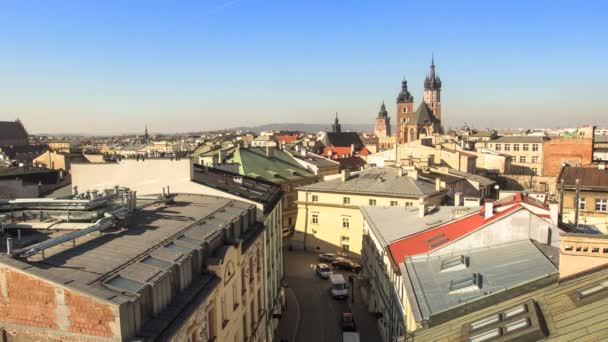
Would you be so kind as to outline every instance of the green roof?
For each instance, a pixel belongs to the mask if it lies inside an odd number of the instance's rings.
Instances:
[[[301,167],[289,154],[277,148],[269,147],[273,154],[269,157],[266,156],[266,149],[258,147],[250,147],[236,149],[229,162],[239,163],[239,173],[248,176],[265,180],[276,183],[281,183],[285,181],[308,177],[314,177],[314,174]]]

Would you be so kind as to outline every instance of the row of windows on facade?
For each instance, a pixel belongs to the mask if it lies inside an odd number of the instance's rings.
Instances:
[[[511,151],[511,144],[505,142],[504,147],[504,151]],[[520,144],[515,143],[514,145],[513,143],[513,151],[520,151]],[[497,151],[501,151],[502,149],[502,144],[498,143],[495,144],[495,150]],[[532,151],[539,151],[539,144],[532,144]],[[529,145],[531,144],[521,144],[522,146],[523,151],[529,151]],[[490,147],[492,147],[492,144],[490,144]]]
[[[608,212],[608,199],[596,199],[595,202],[595,211],[600,212]],[[585,197],[581,197],[580,199],[579,197],[579,209],[582,210],[586,210],[587,208],[586,203],[586,199]]]
[[[350,217],[342,217],[342,228],[348,229],[349,227],[350,229]],[[319,224],[319,214],[317,213],[313,213],[311,216],[311,223],[317,225]]]
[[[527,156],[519,156],[519,158],[516,156],[514,156],[512,160],[515,162],[523,163],[527,163]],[[531,163],[539,163],[539,156],[532,156],[531,159]]]
[[[349,205],[351,202],[351,198],[349,197],[343,197],[343,199],[342,203],[345,205]],[[369,199],[368,201],[368,205],[373,206],[377,205],[377,203],[376,199]],[[319,199],[318,195],[312,195],[312,202],[317,202],[320,200]],[[399,206],[399,205],[398,201],[390,201],[390,206]],[[405,206],[411,206],[414,204],[411,202],[405,202]]]

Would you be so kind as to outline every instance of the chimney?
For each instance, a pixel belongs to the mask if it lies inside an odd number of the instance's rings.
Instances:
[[[342,182],[346,182],[349,178],[350,174],[350,171],[348,170],[342,170],[341,173],[341,178]]]
[[[601,170],[605,170],[606,168],[606,167],[605,163],[599,163],[598,165],[598,169]]]
[[[351,154],[353,154],[354,156],[355,150],[355,144],[351,144]]]
[[[78,195],[78,186],[74,186],[73,189],[73,195]]]
[[[398,170],[398,176],[401,177],[404,175],[404,171],[402,167],[399,167]]]
[[[550,201],[549,204],[550,217],[551,221],[554,225],[558,225],[559,219],[559,205],[558,203],[554,201]]]
[[[301,150],[301,155],[302,157],[306,157],[307,155],[307,150],[303,148]]]
[[[462,204],[462,193],[460,192],[456,192],[454,195],[454,205],[457,206],[461,206]]]
[[[485,202],[485,215],[484,219],[486,220],[490,219],[493,215],[494,207],[492,200],[488,198]]]
[[[419,206],[419,217],[422,218],[425,216],[426,212],[426,204],[424,203],[420,203]]]
[[[270,146],[266,146],[266,157],[271,157],[273,155],[273,151],[271,147]]]
[[[6,240],[6,253],[9,257],[10,256],[12,255],[13,245],[12,237],[7,237]]]
[[[218,164],[222,164],[223,163],[223,159],[221,147],[218,151],[217,158],[217,162]]]
[[[439,192],[440,190],[441,192],[441,182],[440,178],[435,178],[435,191]]]

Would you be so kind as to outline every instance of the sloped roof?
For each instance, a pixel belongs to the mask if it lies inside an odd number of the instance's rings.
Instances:
[[[596,189],[601,189],[608,192],[608,170],[601,170],[596,167],[594,168],[568,167],[564,167],[558,179],[558,187],[561,187],[561,180],[564,180],[565,188],[568,189],[574,189],[576,185],[576,179],[579,179],[581,188]]]
[[[389,249],[396,263],[401,263],[406,257],[431,251],[467,234],[491,222],[493,222],[520,208],[521,207],[516,205],[501,212],[497,212],[493,216],[486,220],[482,210],[477,214],[467,216],[451,221],[448,223],[432,229],[426,230],[418,234],[395,241],[390,244]]]
[[[325,132],[321,140],[324,146],[345,147],[350,147],[354,144],[356,149],[360,149],[363,145],[363,144],[358,133],[354,132],[342,132],[338,133],[334,132]]]
[[[269,147],[272,153],[270,157],[266,157],[266,148],[256,147],[236,149],[230,161],[240,164],[239,170],[241,174],[255,178],[260,178],[275,183],[281,183],[288,180],[292,180],[307,177],[312,177],[315,175],[304,168],[288,154],[280,149],[273,147]]]
[[[502,136],[498,138],[491,141],[497,143],[541,143],[546,140],[548,140],[544,137],[540,136]]]
[[[431,195],[438,194],[434,185],[420,180],[415,180],[407,175],[399,176],[396,168],[384,167],[386,168],[372,168],[352,174],[347,181],[343,182],[341,178],[334,179],[305,186],[298,188],[304,190],[340,193],[367,194],[386,195],[396,197],[421,197]]]
[[[475,249],[455,255],[432,257],[421,255],[407,259],[403,268],[411,283],[413,291],[407,293],[408,297],[419,304],[414,309],[421,319],[430,320],[433,325],[450,318],[445,317],[435,319],[433,316],[441,313],[447,316],[446,311],[472,302],[486,300],[485,306],[493,305],[495,301],[487,301],[488,298],[509,289],[520,287],[518,294],[524,294],[528,289],[525,285],[550,276],[549,284],[554,282],[559,272],[558,268],[529,240],[523,240],[501,245]],[[480,289],[456,293],[450,290],[450,282],[474,273],[481,275]],[[441,272],[441,263],[456,256],[463,256],[469,260],[466,268]]]
[[[436,122],[437,120],[431,110],[425,102],[422,102],[419,106],[417,110],[415,111],[413,119],[414,123],[421,125],[424,124],[430,124]]]
[[[0,121],[0,142],[4,141],[17,140],[23,140],[26,144],[28,139],[28,134],[23,126],[20,121]]]

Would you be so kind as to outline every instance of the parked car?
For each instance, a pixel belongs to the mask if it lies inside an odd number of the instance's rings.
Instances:
[[[320,254],[319,257],[319,261],[324,262],[332,262],[338,258],[339,258],[336,254],[332,253],[326,253],[324,254]]]
[[[342,274],[335,274],[331,273],[329,277],[330,281],[329,290],[333,298],[338,299],[343,299],[348,297],[348,288],[345,280]]]
[[[340,269],[349,271],[357,273],[361,271],[361,266],[359,263],[346,259],[341,258],[332,262],[332,266],[337,269]]]
[[[315,266],[315,270],[318,275],[322,278],[324,279],[328,279],[332,273],[330,267],[326,264],[320,263]]]
[[[342,314],[341,327],[341,328],[343,332],[348,331],[356,331],[356,325],[352,312],[345,312]]]

